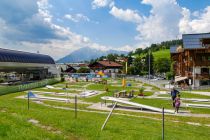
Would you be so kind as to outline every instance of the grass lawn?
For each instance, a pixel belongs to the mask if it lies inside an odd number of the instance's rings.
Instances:
[[[69,93],[79,93],[82,91],[74,90],[73,89],[71,90],[56,89],[49,89],[43,88],[39,88],[34,90],[39,91],[49,92],[62,93],[66,93],[66,91]],[[81,88],[81,90],[82,90],[82,89]]]
[[[75,108],[75,103],[70,103],[72,102],[68,103],[61,102],[49,101],[43,101],[43,103],[45,103],[49,105],[58,106],[67,107],[71,108]],[[84,109],[90,105],[86,104],[77,104],[77,108],[80,109]]]
[[[102,139],[113,139],[122,140],[126,139],[131,140],[140,140],[138,139],[146,140],[161,139],[161,121],[143,118],[129,117],[117,115],[113,115],[109,121],[104,131],[100,131],[101,126],[107,115],[106,114],[83,112],[78,112],[78,117],[76,120],[74,117],[74,111],[63,110],[46,107],[35,103],[31,103],[31,108],[28,112],[26,105],[26,101],[18,99],[11,98],[18,94],[9,94],[11,95],[0,96],[0,110],[1,108],[0,118],[1,116],[0,123],[1,121],[0,130],[0,138],[5,140],[10,139],[20,140],[25,139],[31,140],[38,139],[36,140],[48,139],[59,140],[68,139],[72,140],[79,139],[95,140]],[[210,138],[210,131],[208,127],[202,126],[194,126],[181,123],[176,123],[176,125],[170,121],[165,123],[165,138],[172,140],[182,139],[189,140],[202,140]],[[60,134],[53,133],[53,131],[38,127],[31,124],[26,121],[32,118],[39,121],[40,125],[49,126],[53,128],[53,130],[58,130],[62,133]],[[4,112],[1,110],[6,110]]]
[[[56,109],[48,106],[45,106],[31,102],[30,105],[30,110],[27,110],[27,100],[14,98],[14,97],[27,94],[24,92],[21,92],[0,96],[0,140],[24,140],[22,139],[31,140],[103,140],[110,140],[114,139],[119,140],[161,140],[161,129],[162,125],[161,120],[154,120],[157,119],[161,119],[161,114],[151,114],[147,113],[133,112],[114,110],[114,112],[103,131],[99,130],[107,116],[107,112],[102,111],[94,112],[88,112],[90,109],[85,108],[90,105],[82,104],[78,104],[78,108],[81,109],[86,110],[86,112],[80,111],[78,113],[78,118],[75,119],[73,110]],[[176,140],[205,140],[210,138],[210,129],[203,124],[210,124],[210,118],[185,117],[165,115],[165,139]],[[170,101],[162,100],[134,98],[131,101],[157,107],[163,107],[170,109],[172,109]],[[113,93],[117,90],[119,91],[124,89],[121,87],[107,85],[110,91],[88,98],[78,98],[81,100],[88,102],[92,102],[96,103],[101,101],[101,96],[113,96]],[[67,103],[48,101],[42,101],[46,104],[54,106],[74,108],[74,103]],[[87,89],[104,91],[104,85],[98,84],[92,84],[87,87]],[[204,109],[193,109],[189,108],[191,112],[206,113],[210,114],[209,110]],[[27,121],[30,119],[38,120],[40,125],[36,126]],[[186,122],[202,123],[202,125],[198,126],[186,124]],[[126,116],[114,113],[121,113],[129,115],[136,115],[134,116]],[[131,90],[136,88],[126,87],[125,90]],[[148,95],[154,94],[151,92],[145,92]],[[178,123],[172,122],[173,120],[181,122]],[[50,127],[52,129],[46,129]]]

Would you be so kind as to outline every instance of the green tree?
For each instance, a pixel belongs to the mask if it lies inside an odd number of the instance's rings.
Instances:
[[[134,74],[142,75],[141,74],[143,66],[141,57],[136,57],[134,60],[133,64],[134,68]]]
[[[127,59],[127,63],[129,67],[133,62],[133,60],[132,56],[128,56]]]
[[[115,61],[117,59],[118,55],[116,54],[108,54],[107,57],[108,60],[111,61]]]
[[[127,74],[132,75],[136,74],[135,73],[135,67],[134,66],[130,66],[129,68],[128,66]]]
[[[138,48],[135,50],[135,54],[136,54],[140,55],[142,52],[143,54],[143,52],[142,48]]]
[[[169,71],[170,71],[171,62],[170,61],[168,58],[161,58],[157,60],[154,62],[154,69],[156,73],[165,73]]]
[[[90,69],[85,67],[82,67],[78,69],[77,72],[78,73],[90,73]]]

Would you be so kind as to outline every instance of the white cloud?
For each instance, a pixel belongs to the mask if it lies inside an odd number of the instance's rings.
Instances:
[[[110,6],[110,7],[114,6],[114,4],[113,0],[93,0],[92,5],[92,9],[100,8],[103,7]]]
[[[137,27],[136,30],[137,30],[139,34],[135,37],[135,39],[140,41],[140,42],[143,46],[148,45],[152,43],[158,43],[162,41],[170,40],[180,38],[182,33],[196,33],[209,32],[210,30],[210,6],[206,7],[205,10],[201,11],[190,11],[189,9],[182,7],[178,4],[176,0],[142,0],[142,4],[150,5],[151,7],[150,13],[149,16],[142,16],[135,11],[136,10],[128,9],[124,10],[116,7],[117,6],[113,6],[110,10],[109,13],[115,17],[121,20],[136,23]]]
[[[129,9],[124,10],[116,7],[114,5],[109,12],[109,13],[117,18],[122,20],[136,23],[140,23],[142,19],[141,18],[137,12],[138,11],[136,11]]]
[[[80,13],[74,15],[68,14],[67,14],[63,17],[70,20],[74,22],[86,21],[89,22],[90,20],[88,17]]]
[[[192,13],[187,9],[185,8],[184,7],[182,11],[183,17],[180,21],[179,25],[180,31],[180,33],[195,33],[210,32],[210,6],[208,6],[202,11],[196,11]],[[196,15],[198,16],[195,16]],[[193,17],[194,16],[196,17]]]
[[[158,0],[160,1],[152,0],[143,0],[142,3],[144,4],[148,4],[152,6],[152,9],[150,10],[150,14],[148,17],[144,17],[144,21],[140,24],[139,25],[138,23],[137,30],[139,33],[139,34],[136,38],[144,42],[155,43],[168,40],[175,39],[179,34],[179,26],[178,26],[180,19],[182,16],[181,11],[181,7],[177,4],[175,0]]]
[[[55,24],[53,18],[54,18],[50,11],[51,7],[47,0],[40,0],[35,3],[30,7],[34,7],[38,10],[33,10],[33,12],[28,15],[27,14],[21,18],[20,22],[25,24],[21,25],[11,26],[12,25],[7,23],[9,23],[8,17],[7,15],[1,16],[0,14],[0,24],[1,28],[0,33],[0,46],[4,46],[4,48],[13,49],[31,52],[35,52],[39,51],[40,53],[47,54],[51,56],[56,60],[72,52],[73,51],[83,47],[90,47],[95,48],[100,50],[104,50],[113,47],[101,45],[93,42],[87,37],[77,34],[73,32],[67,27],[65,27]],[[84,20],[92,22],[98,24],[98,22],[89,20],[89,18],[81,14],[76,14],[74,18],[76,17],[76,20]],[[32,40],[26,40],[24,34],[25,36],[24,30],[28,30],[28,28],[31,29],[30,34],[26,34],[27,36],[31,34]],[[11,38],[12,36],[19,37],[25,39],[18,40]],[[37,38],[42,40],[39,41],[35,41]],[[53,35],[60,36],[58,37],[53,37]],[[38,33],[34,35],[34,31]],[[47,32],[45,31],[47,28]],[[29,1],[24,1],[27,2]]]
[[[183,16],[179,23],[179,32],[182,33],[189,33],[193,30],[192,29],[190,25],[189,22],[191,19],[191,13],[189,9],[185,8],[182,9],[182,14]]]
[[[129,52],[132,51],[137,48],[136,46],[126,45],[119,48],[116,48],[116,50],[121,51],[125,51]]]

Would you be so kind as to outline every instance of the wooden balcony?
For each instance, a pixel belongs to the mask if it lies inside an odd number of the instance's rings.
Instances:
[[[201,79],[206,80],[210,79],[210,74],[208,73],[204,73],[202,74],[196,74],[195,77],[196,79],[200,79],[201,81]]]
[[[210,66],[210,61],[206,60],[207,61],[198,61],[198,60],[194,62],[192,61],[185,61],[184,65],[187,66],[193,67],[194,66]]]
[[[195,66],[210,66],[210,61],[206,60],[207,61],[195,61]]]

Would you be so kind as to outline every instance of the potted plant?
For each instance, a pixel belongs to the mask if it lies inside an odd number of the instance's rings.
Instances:
[[[144,96],[143,91],[144,93],[145,88],[144,87],[140,87],[139,92],[139,96]]]

